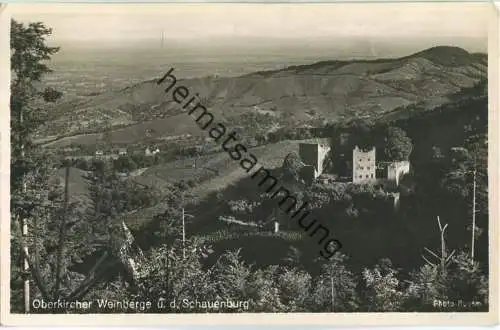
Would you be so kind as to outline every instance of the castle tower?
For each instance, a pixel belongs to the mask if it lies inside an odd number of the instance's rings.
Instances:
[[[375,147],[368,151],[364,151],[357,146],[353,149],[352,176],[352,183],[372,183],[376,182],[376,151]]]
[[[323,173],[323,163],[327,155],[330,150],[330,146],[326,143],[316,142],[316,143],[313,142],[309,143],[299,143],[299,155],[303,163],[310,165],[314,167],[314,178],[316,178]]]

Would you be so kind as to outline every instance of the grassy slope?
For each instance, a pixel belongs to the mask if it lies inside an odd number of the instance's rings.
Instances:
[[[200,168],[192,168],[194,158],[188,158],[184,160],[158,165],[150,168],[134,179],[138,182],[147,185],[152,185],[158,188],[168,189],[168,184],[181,179],[195,179],[203,176],[205,180],[201,182],[194,187],[189,192],[195,195],[195,204],[217,191],[222,190],[235,183],[248,175],[240,166],[238,161],[233,160],[224,150],[222,152],[206,156],[199,159]],[[254,148],[250,152],[255,155],[261,165],[271,168],[281,166],[286,155],[291,152],[298,152],[298,145],[299,141],[284,141],[278,143],[266,145]],[[139,226],[144,222],[149,221],[155,214],[162,213],[166,206],[161,203],[153,207],[138,211],[126,217],[128,223]]]

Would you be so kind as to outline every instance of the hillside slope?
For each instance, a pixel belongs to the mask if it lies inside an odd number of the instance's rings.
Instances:
[[[194,180],[198,183],[192,187],[188,192],[195,197],[191,202],[196,204],[206,198],[212,193],[223,190],[249,175],[241,167],[239,162],[232,159],[225,151],[221,152],[204,156],[198,159],[200,165],[195,168],[191,167],[195,158],[188,158],[181,160],[155,166],[149,168],[138,176],[134,177],[134,181],[141,184],[157,188],[165,192],[169,189],[169,184],[181,180]],[[281,166],[285,157],[292,152],[298,152],[300,141],[283,141],[252,148],[250,152],[256,156],[260,164],[268,168],[273,168]],[[124,220],[135,228],[151,220],[153,216],[164,212],[167,206],[164,202],[146,209],[139,210],[128,215],[124,216]]]
[[[487,58],[485,54],[471,54],[461,48],[441,46],[398,59],[383,59],[371,61],[330,61],[301,66],[293,66],[281,70],[258,72],[238,77],[209,77],[181,80],[177,83],[187,86],[191,92],[202,96],[203,103],[221,118],[232,119],[250,111],[273,114],[277,124],[290,126],[308,123],[317,119],[332,121],[343,119],[373,117],[403,107],[416,104],[432,109],[448,102],[451,96],[473,86],[487,77]],[[178,105],[171,100],[171,95],[164,93],[165,86],[158,86],[155,81],[146,81],[117,92],[110,92],[90,97],[86,100],[61,104],[54,110],[51,125],[42,129],[42,136],[55,135],[73,135],[83,131],[102,131],[106,127],[111,127],[110,138],[112,142],[132,143],[141,139],[147,130],[155,137],[180,135],[184,133],[201,134],[192,119],[180,113]],[[158,77],[165,73],[159,72]]]

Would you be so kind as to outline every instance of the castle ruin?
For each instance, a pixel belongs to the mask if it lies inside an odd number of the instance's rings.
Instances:
[[[374,146],[370,151],[365,151],[356,146],[353,150],[352,175],[352,182],[357,184],[366,183],[372,183],[376,182],[376,149]]]
[[[400,161],[398,162],[394,162],[390,163],[387,167],[387,179],[393,182],[394,182],[396,187],[399,186],[399,182],[402,176],[410,172],[410,165],[409,161]]]
[[[327,142],[322,141],[318,141],[314,142],[305,142],[299,144],[299,155],[303,163],[310,165],[314,167],[314,179],[320,176],[323,172],[323,164],[327,155],[330,150],[330,147]]]

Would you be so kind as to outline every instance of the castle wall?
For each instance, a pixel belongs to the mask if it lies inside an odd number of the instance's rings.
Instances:
[[[399,185],[399,181],[403,175],[409,173],[410,169],[410,165],[409,161],[401,161],[399,162],[394,162],[388,165],[387,170],[387,179],[393,181],[397,187]]]
[[[324,161],[327,156],[329,151],[330,151],[330,147],[329,146],[319,145],[318,148],[318,163],[317,172],[318,172],[316,176],[317,177],[322,174],[324,169],[323,166]]]
[[[352,178],[352,183],[371,183],[376,182],[376,150],[374,146],[371,150],[365,152],[356,146],[353,151]]]
[[[315,178],[322,174],[323,170],[323,163],[331,148],[327,145],[315,143],[299,143],[299,155],[303,163],[313,166],[315,170],[314,177]]]

